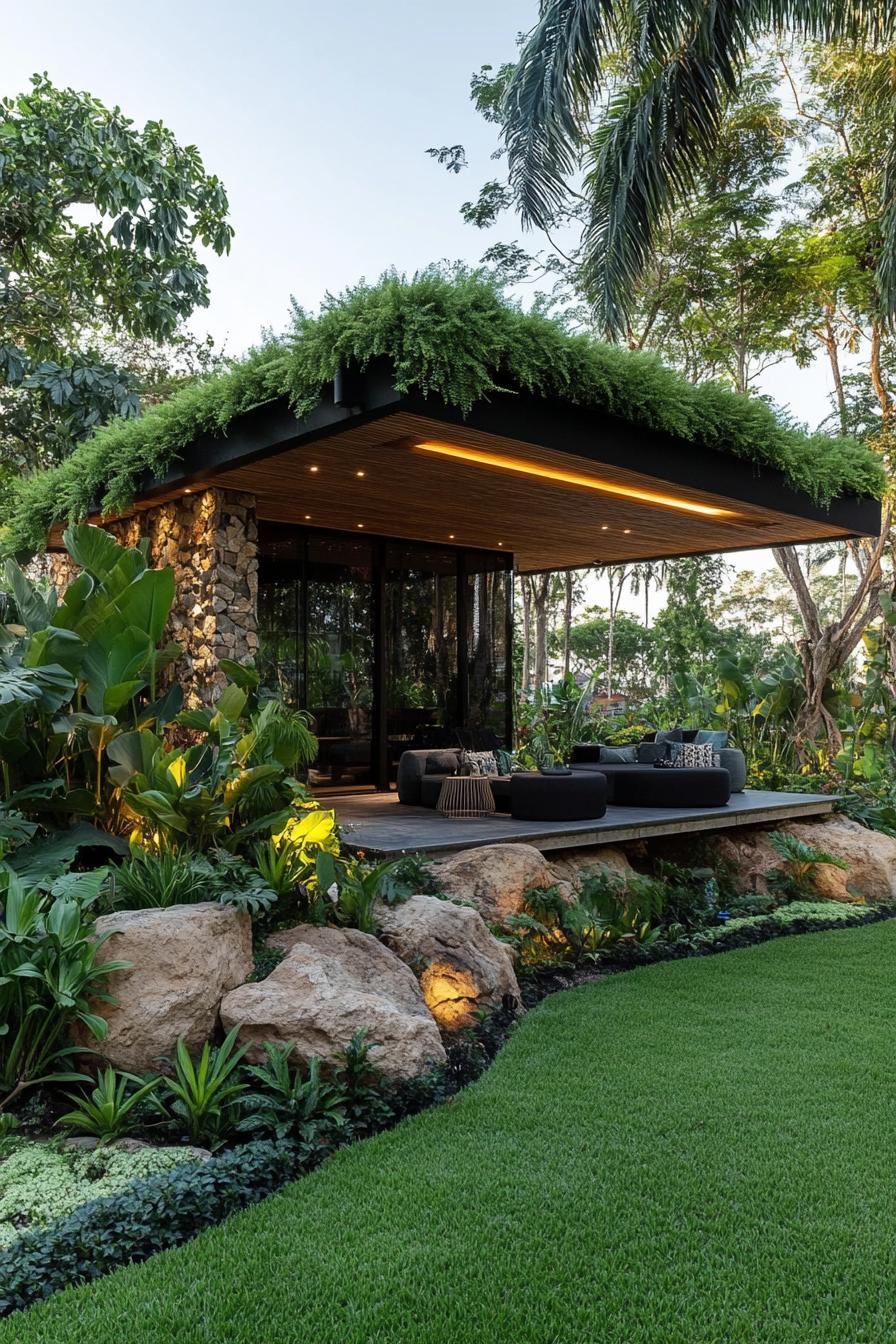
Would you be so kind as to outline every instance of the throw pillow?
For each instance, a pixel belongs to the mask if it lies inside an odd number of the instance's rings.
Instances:
[[[639,764],[650,765],[664,760],[668,757],[671,743],[663,742],[650,742],[644,741],[636,746],[636,759]]]
[[[693,729],[682,729],[682,741],[685,743],[692,743],[697,741],[699,730]]]
[[[462,759],[462,763],[468,766],[472,775],[499,775],[498,766],[494,753],[490,751],[464,751]]]
[[[577,764],[592,763],[598,763],[600,759],[600,753],[601,749],[598,744],[590,743],[578,743],[573,745],[572,762]]]
[[[711,744],[679,743],[672,745],[671,758],[675,765],[685,768],[711,768],[713,764],[713,752]]]
[[[683,740],[681,728],[676,728],[669,730],[658,730],[655,737],[656,742],[670,742],[681,743]]]
[[[728,747],[728,732],[724,730],[699,730],[695,741],[699,744],[711,743],[714,751],[718,752]]]
[[[651,730],[649,731],[645,731],[642,740],[645,743],[655,743],[657,736],[656,730]]]
[[[513,754],[509,751],[499,747],[494,753],[496,761],[498,773],[503,776],[507,776],[512,772],[513,766]]]
[[[601,746],[600,751],[599,764],[637,764],[637,748],[633,745],[631,746],[613,747]]]
[[[460,758],[460,753],[453,749],[432,750],[427,756],[425,774],[455,774]]]

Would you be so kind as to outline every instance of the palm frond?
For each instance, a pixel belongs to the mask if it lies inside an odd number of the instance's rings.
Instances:
[[[586,190],[593,204],[585,238],[586,278],[600,317],[612,335],[624,330],[627,301],[649,258],[659,217],[691,187],[697,168],[713,150],[725,101],[736,90],[754,45],[769,34],[806,40],[878,43],[896,39],[895,0],[611,0],[544,0],[539,21],[525,40],[504,100],[504,124],[511,183],[524,224],[546,227],[567,198],[569,178],[579,169],[589,119],[604,88],[610,56],[628,72],[629,86],[609,100],[606,114],[592,139]],[[896,310],[896,159],[886,219],[889,231],[881,268],[881,287]]]
[[[505,96],[504,138],[507,145],[510,180],[525,224],[546,225],[567,194],[566,181],[577,165],[580,141],[596,93],[603,81],[603,60],[617,45],[618,0],[550,0],[543,5],[540,19],[526,39]]]

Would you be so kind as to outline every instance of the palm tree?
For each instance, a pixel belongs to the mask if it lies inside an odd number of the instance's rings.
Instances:
[[[896,42],[896,9],[891,0],[542,0],[539,20],[525,40],[502,107],[511,181],[524,222],[544,229],[571,204],[570,179],[584,170],[583,279],[599,320],[611,336],[624,335],[638,281],[650,257],[663,212],[686,197],[702,164],[714,149],[727,102],[736,91],[755,45],[768,36],[820,42],[840,41],[872,46]],[[881,311],[890,317],[896,310],[896,134],[882,178],[882,244],[877,272]],[[892,62],[870,62],[868,79],[878,81],[878,96],[896,109]],[[593,112],[601,104],[604,112],[594,130]]]

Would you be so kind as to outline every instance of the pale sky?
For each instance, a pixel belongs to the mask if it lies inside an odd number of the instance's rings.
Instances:
[[[6,6],[0,64],[0,92],[10,95],[27,89],[30,73],[46,70],[55,83],[88,90],[139,122],[161,118],[183,143],[198,144],[207,169],[219,175],[228,190],[236,236],[230,257],[209,259],[213,301],[191,324],[237,355],[257,339],[262,329],[284,327],[290,293],[310,309],[324,294],[393,266],[408,272],[440,259],[477,261],[490,241],[513,236],[509,226],[483,234],[461,222],[457,207],[500,169],[489,160],[495,131],[478,117],[468,100],[469,75],[483,63],[497,64],[514,56],[516,33],[532,25],[537,0],[455,0],[449,5],[428,0],[345,0],[333,6],[275,0],[236,5],[230,0],[160,0],[149,7],[96,1],[31,0],[27,5]],[[805,373],[784,365],[765,376],[764,389],[813,425],[828,412],[829,375],[819,364]],[[471,167],[457,177],[443,172],[424,153],[429,145],[465,143]],[[754,554],[743,562],[766,567]]]

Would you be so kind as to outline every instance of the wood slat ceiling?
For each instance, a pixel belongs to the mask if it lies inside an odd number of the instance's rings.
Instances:
[[[804,542],[849,534],[836,526],[740,503],[736,500],[665,483],[636,472],[584,461],[580,457],[400,411],[371,423],[204,478],[201,483],[255,494],[259,519],[489,549],[511,550],[522,572]],[[682,499],[734,511],[737,517],[707,517],[547,479],[420,452],[413,445],[426,440],[495,453],[554,470],[577,472],[619,486],[671,494]]]

